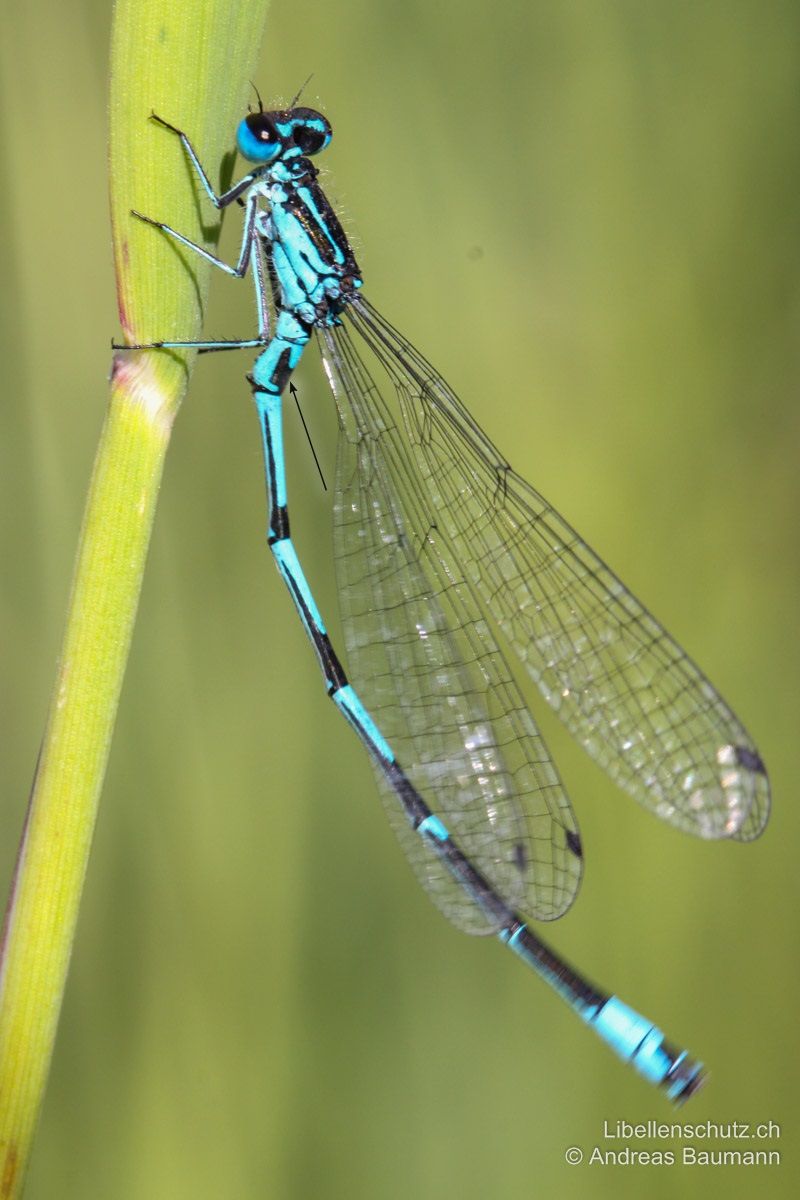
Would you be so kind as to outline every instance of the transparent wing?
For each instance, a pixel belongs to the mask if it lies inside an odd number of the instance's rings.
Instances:
[[[346,309],[346,318],[370,346],[396,391],[418,471],[425,481],[439,529],[445,533],[456,563],[477,591],[544,696],[576,738],[615,781],[656,814],[677,827],[705,838],[753,839],[763,830],[769,812],[769,787],[764,765],[746,730],[696,665],[579,536],[532,487],[514,473],[435,369],[360,296]]]
[[[582,864],[577,827],[561,782],[468,581],[442,545],[444,539],[393,419],[345,327],[318,332],[324,363],[337,403],[340,425],[334,522],[337,578],[349,667],[357,690],[410,780],[465,853],[510,907],[541,920],[561,916],[578,888]],[[493,932],[486,915],[455,882],[441,860],[412,829],[382,770],[375,768],[378,785],[392,825],[418,877],[439,908],[460,928],[473,933]]]

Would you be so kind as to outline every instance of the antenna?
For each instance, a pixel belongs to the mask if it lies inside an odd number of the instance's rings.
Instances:
[[[259,113],[264,111],[262,100],[258,89],[252,80],[248,82],[250,82],[251,86],[255,92],[256,96],[258,100],[259,108]],[[248,111],[252,111],[249,105],[248,106]]]
[[[313,77],[313,71],[301,86],[297,93],[288,106],[289,110],[293,108],[310,81]]]

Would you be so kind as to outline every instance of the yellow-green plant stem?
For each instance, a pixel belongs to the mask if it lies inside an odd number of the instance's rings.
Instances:
[[[65,640],[18,863],[6,934],[0,1025],[3,1155],[0,1197],[15,1195],[16,1177],[26,1157],[48,1069],[99,798],[136,609],[169,430],[167,424],[125,384],[113,390],[90,489]]]
[[[20,1196],[50,1063],[98,805],[137,607],[161,475],[172,425],[188,380],[188,357],[148,351],[116,356],[109,403],[86,505],[61,657],[7,909],[0,968],[0,1200]],[[267,0],[118,0],[114,21],[111,100],[111,204],[120,316],[127,340],[199,336],[210,267],[197,261],[191,267],[153,228],[131,220],[131,208],[168,220],[199,241],[204,241],[199,208],[179,142],[147,120],[152,109],[187,128],[203,153],[217,186],[223,152],[228,150],[261,42]]]

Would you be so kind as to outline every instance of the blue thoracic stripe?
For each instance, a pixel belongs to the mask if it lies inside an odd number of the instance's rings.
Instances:
[[[436,695],[453,708],[430,729],[432,763],[408,729],[396,735],[418,755],[406,771],[348,678],[331,642],[290,536],[281,397],[316,328],[342,421],[355,443],[385,440],[409,473],[408,493],[426,494],[456,557],[463,552],[465,572],[547,696],[558,696],[564,719],[587,747],[605,746],[602,727],[576,708],[582,692],[571,677],[572,627],[602,668],[606,652],[602,614],[617,612],[607,631],[621,638],[634,628],[636,669],[644,678],[648,664],[638,661],[654,647],[683,673],[679,700],[646,688],[620,665],[632,642],[621,640],[613,674],[599,678],[593,713],[605,707],[614,719],[603,753],[592,752],[611,773],[616,752],[622,782],[640,769],[632,754],[617,752],[640,703],[653,744],[640,749],[643,764],[675,762],[674,788],[692,793],[667,804],[662,778],[651,789],[674,823],[695,821],[702,836],[756,836],[766,819],[768,796],[765,766],[734,717],[697,669],[579,538],[510,468],[434,369],[358,294],[363,282],[356,258],[309,160],[329,143],[332,129],[322,113],[292,104],[287,110],[263,111],[260,105],[240,123],[236,145],[255,167],[221,196],[216,194],[186,134],[155,118],[178,135],[207,195],[218,209],[243,196],[245,216],[239,260],[233,268],[168,226],[152,221],[165,234],[231,275],[254,274],[259,337],[233,343],[155,343],[212,350],[263,345],[249,377],[261,427],[269,505],[268,544],[320,662],[328,693],[368,750],[418,838],[408,839],[425,859],[421,877],[455,882],[462,905],[548,983],[613,1050],[677,1102],[692,1094],[702,1079],[702,1066],[668,1043],[659,1029],[621,1001],[597,990],[536,937],[516,908],[543,916],[531,898],[556,886],[539,879],[534,847],[547,841],[529,796],[546,794],[552,856],[542,869],[577,885],[580,840],[550,761],[535,729],[520,697],[519,713],[496,694],[512,685],[489,671],[492,640],[483,641],[475,664],[465,660],[443,667],[436,650],[445,643],[433,621],[404,629],[386,605],[386,623],[372,628],[372,640],[353,641],[354,669],[358,669],[359,648],[396,633],[433,639],[426,661],[434,682],[420,681],[426,704]],[[383,397],[341,326],[346,311],[349,327],[360,333],[395,385],[405,418],[440,423],[437,437],[419,438],[408,461],[382,415],[370,416]],[[353,559],[377,572],[388,560],[368,539],[397,544],[382,492],[367,479],[369,452],[356,468],[356,486],[368,490],[354,548]],[[689,724],[693,709],[717,719],[711,744],[716,769],[710,814],[699,811],[695,796],[704,796],[685,746],[700,744]],[[534,784],[520,791],[512,816],[531,825],[529,835],[509,836],[507,820],[484,776],[504,775],[503,753],[513,739],[514,789],[522,769],[532,772]],[[462,720],[458,690],[476,663],[488,682],[479,720]],[[442,555],[442,585],[420,573],[430,591],[453,589],[460,606],[459,578]],[[552,568],[536,579],[543,600],[529,588],[525,572],[544,554]],[[477,611],[453,631],[466,645],[484,614]],[[475,729],[490,731],[498,756],[480,756]],[[665,742],[643,707],[655,697],[671,711],[659,707]],[[477,800],[460,796],[463,777],[480,783]],[[357,597],[368,632],[372,600],[367,590]],[[569,899],[565,886],[559,897],[543,915],[560,915]],[[545,544],[536,542],[543,512],[553,516]],[[494,476],[497,495],[481,507],[482,490]],[[458,729],[455,761],[442,724]],[[569,566],[569,615],[559,567]],[[546,654],[546,672],[537,677],[533,653]],[[411,612],[417,597],[397,586],[402,602]],[[391,470],[379,481],[391,508]],[[398,652],[397,662],[422,672],[415,660]],[[503,742],[495,707],[504,714],[508,736]],[[534,731],[519,737],[518,714]],[[494,519],[499,515],[514,518],[507,531]],[[393,713],[410,726],[398,698]],[[428,796],[441,777],[444,796]],[[476,847],[474,861],[461,846]],[[570,636],[561,636],[568,616]],[[448,824],[431,809],[436,803]]]
[[[313,216],[316,227],[322,230],[323,234],[334,251],[334,259],[337,263],[344,264],[346,256],[339,241],[335,237],[328,224],[321,215],[314,196],[308,186],[298,187],[298,194],[299,198]]]
[[[272,265],[281,289],[281,301],[289,308],[298,309],[307,302],[308,297],[306,292],[293,272],[285,250],[282,245],[274,244],[271,252],[272,256]]]

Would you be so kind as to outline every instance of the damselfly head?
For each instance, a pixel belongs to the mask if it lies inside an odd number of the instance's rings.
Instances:
[[[267,164],[283,158],[314,155],[324,149],[330,142],[332,135],[331,125],[324,116],[315,110],[302,107],[294,107],[286,110],[251,112],[241,121],[237,131],[237,147],[243,157],[252,162]]]

